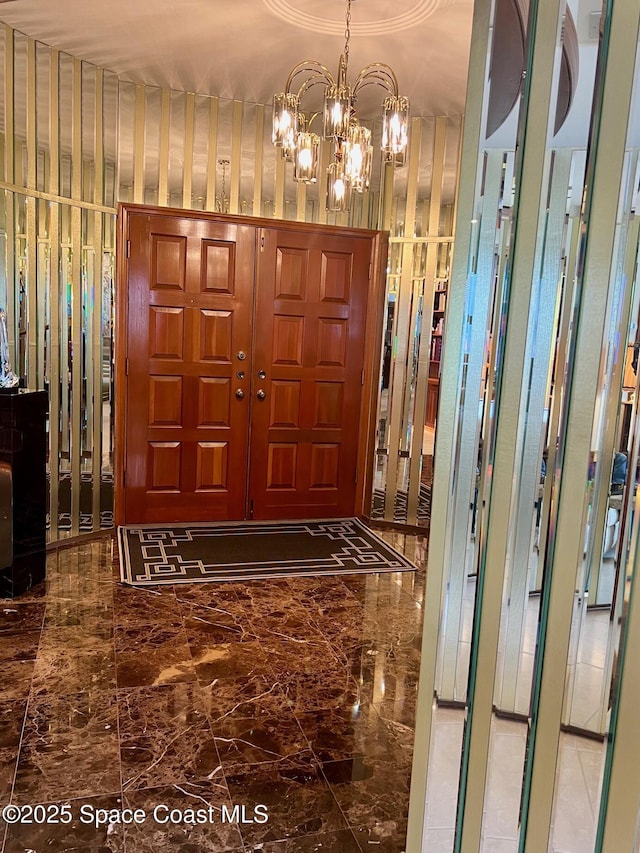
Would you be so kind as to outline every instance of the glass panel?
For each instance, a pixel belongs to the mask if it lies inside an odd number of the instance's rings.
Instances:
[[[40,43],[36,43],[36,82],[37,104],[36,119],[37,123],[36,140],[37,149],[36,184],[37,189],[41,191],[49,191],[50,172],[52,168],[49,149],[49,101],[51,62],[51,51],[49,47]],[[57,169],[57,163],[53,166]]]
[[[60,54],[59,59],[59,140],[60,162],[60,183],[59,194],[66,197],[71,198],[71,162],[72,140],[73,90],[73,58],[66,54]]]
[[[104,195],[103,200],[105,205],[115,208],[118,199],[116,178],[118,154],[118,103],[119,83],[115,74],[105,71],[103,77],[103,131],[104,173],[103,177],[104,187]]]
[[[144,144],[145,157],[144,168],[144,203],[154,205],[158,204],[159,168],[161,106],[162,91],[154,87],[145,87],[145,121]]]
[[[135,85],[121,80],[118,87],[118,104],[117,171],[118,186],[117,201],[127,202],[133,202],[134,152],[135,96]]]

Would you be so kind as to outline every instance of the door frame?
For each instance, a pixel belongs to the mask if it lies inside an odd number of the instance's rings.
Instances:
[[[358,437],[357,478],[354,508],[354,515],[367,518],[370,514],[374,472],[376,424],[382,353],[383,326],[386,290],[386,270],[389,233],[384,231],[234,215],[226,215],[194,210],[125,203],[119,203],[116,234],[116,290],[115,299],[114,450],[114,519],[116,526],[124,524],[125,517],[125,482],[127,406],[127,350],[129,265],[128,261],[129,217],[133,215],[166,216],[172,218],[206,219],[212,222],[229,222],[261,228],[291,230],[300,233],[311,232],[331,235],[340,234],[369,239],[371,243],[371,261],[365,327],[363,379]]]

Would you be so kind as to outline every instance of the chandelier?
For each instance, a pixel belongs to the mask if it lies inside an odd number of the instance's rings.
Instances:
[[[216,211],[220,213],[227,214],[229,213],[229,198],[226,194],[226,172],[227,168],[230,164],[230,160],[222,158],[217,161],[222,168],[222,183],[221,196],[216,199]]]
[[[384,160],[398,166],[403,163],[408,139],[409,104],[408,98],[399,95],[396,75],[390,66],[379,62],[368,65],[361,69],[352,87],[348,80],[348,65],[352,0],[347,0],[344,52],[340,57],[337,80],[321,62],[306,60],[296,65],[289,74],[284,92],[274,95],[272,141],[286,160],[294,163],[294,179],[299,182],[314,183],[318,180],[320,135],[312,131],[313,122],[323,116],[322,139],[332,141],[332,161],[327,170],[326,207],[331,211],[348,211],[352,192],[364,192],[370,185],[373,156],[370,130],[360,123],[355,106],[359,92],[367,85],[379,85],[387,92],[382,105],[382,151]],[[301,112],[301,102],[307,91],[318,84],[324,87],[324,104],[321,112]]]

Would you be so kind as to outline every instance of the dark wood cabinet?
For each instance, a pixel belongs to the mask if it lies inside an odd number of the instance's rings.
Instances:
[[[46,472],[48,395],[46,391],[34,391],[17,389],[0,389],[0,588],[3,595],[12,597],[22,593],[44,579],[46,568]]]

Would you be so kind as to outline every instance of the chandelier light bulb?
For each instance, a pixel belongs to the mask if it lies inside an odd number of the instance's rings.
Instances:
[[[291,93],[281,93],[274,96],[272,131],[272,141],[275,146],[286,149],[295,147],[295,138],[298,128],[298,97]]]
[[[325,139],[341,140],[346,138],[348,131],[352,98],[349,87],[329,86],[326,91],[324,107],[324,126],[323,135]]]
[[[308,183],[315,183],[317,180],[319,157],[320,138],[317,134],[308,132],[299,132],[296,138],[296,142],[294,158],[294,179],[299,182]]]
[[[335,162],[330,164],[327,170],[327,188],[326,207],[328,211],[343,212],[349,209],[351,198],[351,186],[348,178],[345,174],[343,162]]]
[[[373,151],[371,143],[371,130],[353,122],[350,126],[347,140],[344,146],[345,173],[353,190],[360,192],[368,189],[371,178]]]
[[[390,97],[385,99],[383,106],[382,149],[387,159],[393,159],[394,155],[405,153],[408,139],[409,106],[407,97]]]

